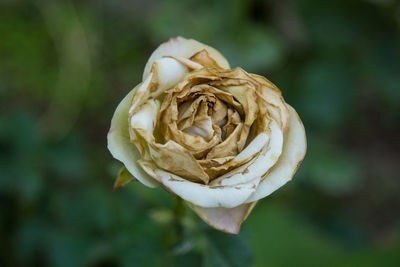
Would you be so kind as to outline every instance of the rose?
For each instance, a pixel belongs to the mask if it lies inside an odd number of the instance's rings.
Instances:
[[[217,229],[230,233],[238,233],[241,225],[259,199],[266,197],[291,179],[304,158],[306,147],[306,141],[304,128],[295,110],[283,101],[280,90],[264,77],[248,73],[240,68],[231,69],[226,59],[215,49],[195,41],[177,37],[159,46],[153,53],[145,66],[142,83],[136,86],[119,104],[113,117],[108,135],[108,147],[113,156],[125,165],[117,181],[117,185],[125,185],[128,172],[145,185],[151,187],[161,186],[170,192],[185,200],[192,209],[206,222]]]

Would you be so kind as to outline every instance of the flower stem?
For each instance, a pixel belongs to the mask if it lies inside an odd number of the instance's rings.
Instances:
[[[174,243],[178,244],[182,242],[183,240],[184,228],[183,223],[183,219],[186,213],[186,208],[183,201],[180,197],[176,196],[173,208],[174,219],[173,220],[173,225],[176,237],[176,242]]]

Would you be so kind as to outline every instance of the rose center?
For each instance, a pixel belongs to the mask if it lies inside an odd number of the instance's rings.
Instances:
[[[223,126],[226,121],[227,111],[226,105],[214,95],[205,93],[196,93],[189,94],[185,100],[178,104],[178,116],[177,125],[179,130],[192,136],[201,136],[205,141],[210,141],[216,132],[215,128]],[[218,131],[219,134],[222,131]]]

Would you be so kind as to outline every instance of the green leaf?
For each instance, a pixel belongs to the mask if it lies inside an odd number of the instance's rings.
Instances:
[[[125,186],[135,179],[129,172],[125,167],[122,167],[116,180],[114,184],[112,189],[113,191],[117,189],[119,189]]]
[[[211,230],[206,235],[206,245],[207,249],[204,258],[203,265],[204,267],[213,266],[227,267],[244,266],[253,266],[253,259],[250,248],[241,236],[237,236],[229,235],[215,230]]]

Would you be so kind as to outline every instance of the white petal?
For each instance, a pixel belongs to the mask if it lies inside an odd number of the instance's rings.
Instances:
[[[253,208],[255,206],[256,202],[251,203],[243,204],[234,208],[203,208],[189,203],[189,205],[206,223],[215,228],[222,231],[232,234],[238,234],[240,230],[240,226],[247,217]]]
[[[141,129],[145,130],[150,134],[154,133],[153,132],[154,127],[156,123],[157,116],[160,106],[159,101],[151,99],[147,101],[147,102],[140,106],[138,110],[132,116],[130,122],[132,128],[137,129]]]
[[[197,70],[203,68],[203,65],[200,64],[187,58],[176,56],[168,55],[163,57],[170,57],[177,60],[178,61],[190,69],[195,70]]]
[[[254,179],[259,179],[275,164],[279,157],[282,151],[283,141],[283,135],[281,130],[277,123],[272,119],[270,126],[271,133],[269,145],[263,148],[263,151],[254,159],[248,163],[242,166],[237,169],[231,171],[212,181],[212,185],[216,184],[224,186],[230,186],[237,185],[250,182],[252,183]]]
[[[168,189],[185,200],[193,204],[201,207],[210,208],[220,207],[231,208],[241,205],[255,190],[260,179],[256,179],[246,184],[235,186],[210,186],[188,181],[171,173],[156,169],[155,172],[159,178],[158,180]]]
[[[261,150],[267,144],[269,140],[269,136],[265,133],[260,133],[262,134],[257,135],[246,148],[241,151],[233,160],[238,162],[244,160],[248,158],[250,158]]]
[[[153,73],[155,77],[154,77],[158,82],[158,87],[156,93],[152,94],[156,96],[168,89],[174,86],[188,73],[188,69],[184,65],[178,61],[172,58],[161,58],[154,61],[151,69],[151,73]]]
[[[304,158],[306,151],[306,139],[304,127],[298,115],[294,109],[288,105],[290,112],[288,130],[284,140],[283,151],[278,161],[264,180],[259,185],[256,192],[246,201],[247,203],[252,202],[267,196],[279,188],[291,179]]]
[[[143,171],[143,169],[137,164],[137,160],[140,159],[140,155],[136,147],[130,141],[129,133],[128,128],[128,112],[132,98],[135,92],[136,87],[121,101],[116,110],[114,114],[111,122],[111,126],[107,136],[108,146],[109,151],[111,152],[112,156],[123,163],[127,169],[134,177],[145,185],[151,187],[155,187],[159,186],[159,183]]]
[[[185,129],[184,132],[189,134],[193,136],[201,136],[206,139],[208,140],[211,139],[214,133],[214,130],[212,126],[212,122],[211,118],[207,116],[204,120],[198,121],[197,120],[197,125],[193,125]]]
[[[220,52],[213,48],[197,41],[192,39],[187,39],[180,37],[175,37],[177,38],[172,38],[167,42],[160,45],[152,54],[146,64],[143,75],[143,81],[147,77],[150,72],[153,62],[165,56],[175,56],[188,58],[201,50],[206,49],[211,56],[218,62],[218,64],[224,68],[230,68],[229,64]]]
[[[147,96],[149,92],[149,88],[153,75],[151,74],[140,84],[139,84],[137,89],[135,92],[134,97],[132,100],[132,102],[128,113],[131,114],[139,105]]]

